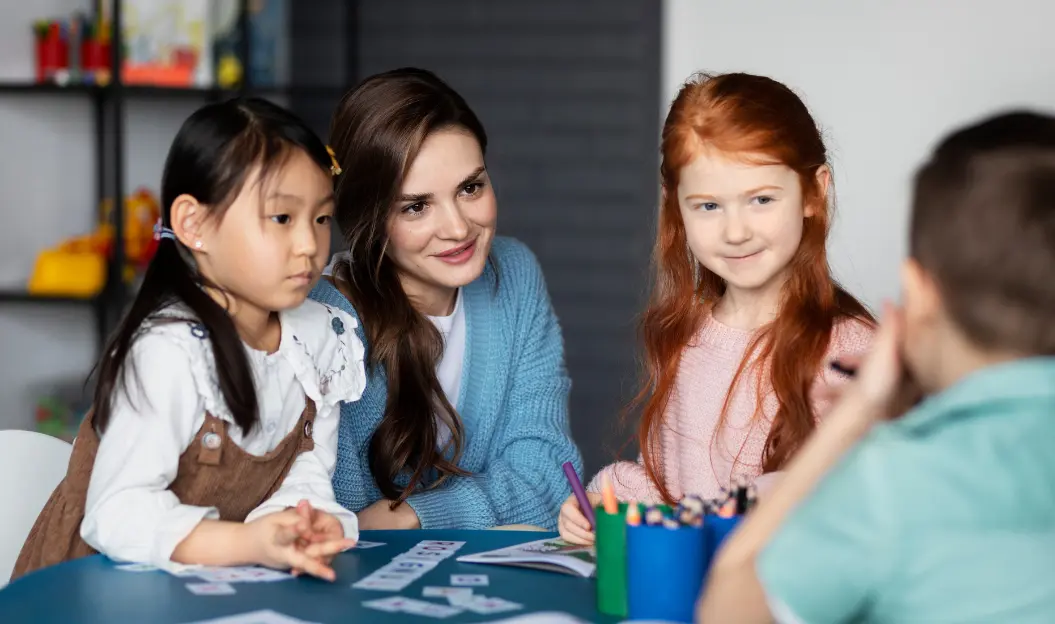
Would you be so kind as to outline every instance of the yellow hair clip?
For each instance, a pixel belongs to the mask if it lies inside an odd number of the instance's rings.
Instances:
[[[331,147],[327,145],[326,149],[328,153],[331,158],[331,175],[334,176],[340,175],[343,171],[340,166],[338,162],[334,151]]]

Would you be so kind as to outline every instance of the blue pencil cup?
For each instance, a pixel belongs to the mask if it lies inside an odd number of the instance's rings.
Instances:
[[[628,614],[630,619],[662,620],[672,622],[693,622],[695,604],[701,591],[705,570],[705,561],[702,556],[705,548],[705,533],[701,527],[680,527],[676,529],[642,525],[627,527],[627,556]]]
[[[714,556],[725,539],[736,527],[742,519],[742,515],[725,518],[715,515],[708,515],[704,517],[704,525],[703,530],[705,534],[704,561],[705,565],[705,569],[709,569],[713,560]]]

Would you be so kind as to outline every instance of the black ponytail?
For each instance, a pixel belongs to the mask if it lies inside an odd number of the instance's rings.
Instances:
[[[322,141],[295,115],[276,105],[258,98],[239,99],[205,106],[191,115],[178,131],[165,163],[161,192],[164,227],[171,227],[170,208],[179,195],[190,195],[210,211],[210,217],[218,219],[240,193],[250,172],[259,165],[261,181],[283,164],[295,148],[303,151],[328,173],[333,163]],[[140,330],[148,323],[185,320],[203,325],[212,346],[221,394],[236,424],[246,434],[259,420],[257,396],[246,350],[228,313],[202,287],[207,285],[178,240],[162,238],[131,306],[109,340],[95,371],[98,377],[93,404],[93,422],[98,432],[104,432],[111,415],[114,392],[124,388],[125,361]],[[179,302],[189,311],[189,318],[161,317],[156,312]]]

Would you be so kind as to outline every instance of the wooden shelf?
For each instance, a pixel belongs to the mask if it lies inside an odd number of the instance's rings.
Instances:
[[[101,86],[85,84],[78,84],[63,86],[52,84],[41,84],[30,82],[0,82],[0,94],[53,94],[70,95],[103,94],[120,93],[127,97],[157,98],[178,97],[204,97],[221,98],[232,97],[240,93],[265,96],[294,95],[341,96],[348,88],[344,86],[332,85],[299,85],[260,87],[252,87],[245,90],[211,87],[199,88],[195,87],[183,88],[145,85],[109,85]]]
[[[10,94],[87,94],[98,90],[98,87],[91,85],[77,85],[61,86],[50,84],[41,84],[29,82],[0,82],[0,93]]]
[[[0,290],[0,303],[50,304],[59,305],[95,305],[99,299],[96,297],[85,298],[70,296],[62,296],[40,295],[18,290]]]

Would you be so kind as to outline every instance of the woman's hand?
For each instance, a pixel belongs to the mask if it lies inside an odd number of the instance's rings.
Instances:
[[[357,513],[360,530],[408,530],[421,528],[419,518],[410,505],[404,502],[392,509],[392,501],[383,498]]]
[[[261,517],[245,525],[256,560],[259,564],[276,569],[293,569],[330,581],[335,581],[335,573],[328,563],[332,557],[355,544],[355,540],[340,538],[323,538],[305,545],[306,537],[313,534],[312,523],[297,509],[291,508]],[[328,524],[328,520],[321,523]]]
[[[578,545],[592,545],[595,541],[595,534],[583,512],[575,495],[571,495],[562,505],[559,516],[558,527],[561,538],[568,543]],[[587,497],[591,505],[597,506],[602,500],[602,495],[594,493],[587,492]]]

